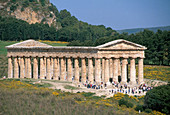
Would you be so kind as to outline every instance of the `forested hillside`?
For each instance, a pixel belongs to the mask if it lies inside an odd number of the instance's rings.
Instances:
[[[170,31],[170,26],[160,26],[162,27],[158,27],[144,28],[136,28],[130,29],[116,30],[116,31],[120,33],[127,32],[128,34],[132,34],[133,33],[134,34],[140,32],[145,30],[143,29],[147,29],[150,30],[154,32],[158,32],[156,31],[159,30],[166,31],[164,30]]]

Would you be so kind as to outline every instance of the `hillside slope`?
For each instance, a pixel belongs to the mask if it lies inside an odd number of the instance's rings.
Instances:
[[[120,33],[127,32],[128,34],[132,34],[133,32],[133,34],[137,33],[141,31],[145,31],[143,30],[146,29],[150,30],[154,32],[157,32],[158,29],[164,31],[165,30],[170,31],[170,26],[161,26],[163,27],[158,27],[144,28],[136,28],[130,29],[116,30],[116,31]]]

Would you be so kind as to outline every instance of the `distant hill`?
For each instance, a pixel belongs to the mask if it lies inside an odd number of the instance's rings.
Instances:
[[[158,27],[144,28],[138,28],[130,29],[116,30],[116,31],[120,33],[127,32],[128,34],[132,34],[133,32],[133,34],[144,30],[145,29],[152,30],[150,31],[157,32],[158,28],[159,29],[163,31],[165,30],[170,31],[170,26],[161,26],[163,27]]]

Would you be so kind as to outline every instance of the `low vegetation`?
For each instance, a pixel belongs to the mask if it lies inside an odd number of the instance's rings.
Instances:
[[[144,101],[144,96],[140,97],[134,97],[126,95],[119,93],[117,94],[113,97],[105,99],[104,95],[103,97],[94,96],[94,93],[75,93],[63,92],[59,90],[54,90],[43,87],[37,87],[36,85],[23,82],[18,79],[9,79],[11,80],[5,79],[7,80],[0,80],[0,113],[3,114],[55,114],[60,115],[73,114],[77,114],[81,113],[82,115],[89,114],[95,115],[97,114],[101,115],[106,114],[104,115],[111,114],[136,114],[139,112],[134,109],[139,105],[142,105]],[[144,109],[147,111],[141,111],[141,114],[148,114],[148,112],[153,114],[154,115],[159,114],[163,114],[157,111],[148,110]],[[121,99],[125,99],[128,103],[132,104],[127,106],[126,102],[123,102],[121,105],[119,104]]]

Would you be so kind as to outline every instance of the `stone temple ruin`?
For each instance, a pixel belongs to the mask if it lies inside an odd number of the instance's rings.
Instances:
[[[70,81],[85,83],[85,82],[92,83],[100,84],[102,82],[108,84],[113,81],[122,83],[123,84],[128,82],[131,84],[141,84],[143,81],[143,67],[144,51],[147,47],[121,39],[115,40],[96,47],[55,47],[33,40],[28,40],[8,46],[6,47],[8,51],[7,55],[8,59],[8,78],[23,78],[46,79],[51,79],[65,81],[65,80]],[[138,63],[138,79],[136,76],[136,69],[135,62]],[[128,73],[128,67],[129,67],[130,71]],[[131,66],[127,66],[129,62],[129,64]]]

